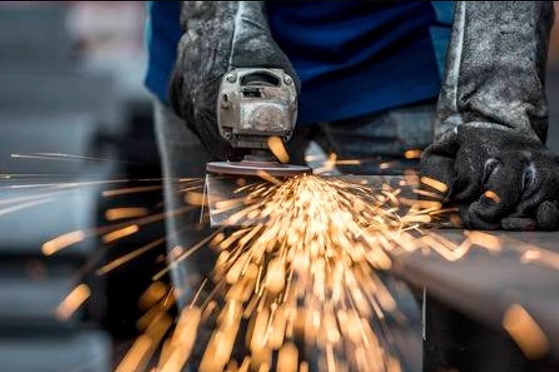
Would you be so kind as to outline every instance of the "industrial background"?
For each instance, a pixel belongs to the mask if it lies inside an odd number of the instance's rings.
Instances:
[[[71,179],[76,182],[94,175],[100,180],[121,180],[125,178],[152,180],[161,177],[152,124],[151,98],[143,86],[145,59],[143,46],[144,2],[102,2],[84,1],[44,2],[14,1],[0,3],[0,173],[6,185],[19,178],[36,179],[36,184]],[[65,232],[105,225],[110,222],[106,210],[123,206],[145,208],[153,213],[161,208],[162,190],[157,188],[157,182],[144,181],[153,192],[111,196],[103,195],[104,184],[94,184],[69,192],[55,203],[45,203],[18,212],[0,208],[0,371],[40,371],[107,371],[113,368],[137,334],[136,324],[142,313],[138,307],[138,299],[150,282],[164,253],[164,244],[105,276],[92,275],[90,269],[133,250],[164,235],[164,225],[161,220],[151,224],[132,237],[112,244],[92,239],[53,257],[45,257],[40,246],[50,238]],[[547,88],[550,101],[551,125],[548,145],[559,153],[559,27],[555,27],[551,44]],[[81,281],[92,288],[90,300],[68,321],[60,322],[54,311],[67,294]],[[33,187],[23,190],[0,187],[1,198],[33,198]],[[39,175],[50,175],[47,181]]]

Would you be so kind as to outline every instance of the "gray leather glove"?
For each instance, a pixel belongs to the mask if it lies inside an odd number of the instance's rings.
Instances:
[[[559,227],[559,158],[545,147],[548,122],[548,111],[544,88],[544,80],[549,33],[554,19],[553,2],[533,1],[472,2],[462,1],[456,3],[452,35],[447,57],[446,71],[438,105],[437,139],[425,151],[421,160],[421,174],[442,181],[449,186],[446,198],[460,206],[463,223],[469,228],[522,230],[527,229],[555,229]]]
[[[217,98],[220,81],[226,73],[235,68],[281,68],[292,77],[299,92],[299,82],[291,63],[272,38],[269,29],[264,3],[259,1],[183,1],[181,17],[181,25],[184,32],[178,48],[178,56],[172,76],[169,91],[170,104],[173,109],[197,135],[213,156],[220,160],[236,160],[242,157],[242,151],[231,147],[229,143],[220,137],[217,126]]]

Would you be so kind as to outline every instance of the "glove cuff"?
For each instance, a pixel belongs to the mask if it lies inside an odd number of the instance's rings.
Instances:
[[[181,12],[181,27],[188,37],[196,37],[203,38],[208,34],[207,28],[212,28],[218,32],[212,32],[213,36],[219,35],[220,40],[208,40],[208,43],[217,43],[221,45],[207,45],[208,48],[215,47],[217,53],[227,53],[224,55],[216,56],[216,60],[220,60],[227,64],[226,72],[236,68],[275,68],[282,69],[293,78],[298,93],[300,89],[300,83],[297,75],[291,63],[274,40],[270,30],[264,2],[260,1],[183,1],[183,6]],[[222,46],[228,44],[226,48]]]

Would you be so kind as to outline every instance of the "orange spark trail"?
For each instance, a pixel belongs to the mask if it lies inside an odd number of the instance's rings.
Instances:
[[[161,190],[162,188],[161,186],[157,185],[155,186],[150,186],[134,187],[126,188],[111,190],[103,191],[102,195],[105,197],[109,197],[122,195],[126,195],[138,193],[148,192]]]
[[[104,275],[113,270],[119,267],[150,250],[163,244],[166,240],[166,238],[160,238],[148,244],[129,253],[114,260],[97,270],[97,275]]]
[[[110,221],[129,218],[142,217],[147,216],[150,212],[145,208],[113,208],[106,211],[105,214],[106,219]]]
[[[52,255],[57,252],[67,248],[82,241],[87,238],[98,235],[109,234],[118,230],[123,229],[132,225],[142,226],[166,219],[176,217],[194,209],[195,207],[187,206],[170,212],[159,213],[141,218],[113,225],[105,226],[92,229],[82,230],[77,230],[69,233],[63,234],[48,241],[43,244],[42,249],[43,254],[48,255]]]
[[[111,232],[107,234],[102,237],[102,242],[106,244],[112,243],[113,242],[117,240],[131,235],[134,234],[139,231],[139,226],[135,224],[128,226]]]
[[[90,297],[91,293],[90,289],[87,285],[82,283],[75,288],[59,305],[55,311],[55,315],[58,319],[65,320],[71,317],[74,312]]]
[[[382,323],[385,312],[396,311],[395,300],[378,277],[378,273],[392,266],[390,252],[404,246],[403,250],[417,249],[402,228],[431,220],[417,205],[411,214],[401,217],[395,212],[399,208],[398,191],[387,186],[379,194],[371,192],[366,184],[310,175],[290,178],[284,182],[276,179],[264,187],[254,185],[245,189],[248,195],[229,202],[221,202],[220,206],[226,209],[245,204],[242,208],[229,217],[227,221],[245,227],[227,235],[211,235],[212,245],[219,253],[212,276],[217,286],[202,305],[201,312],[205,313],[204,304],[213,303],[210,299],[223,292],[225,303],[218,311],[218,322],[202,357],[200,370],[221,370],[231,363],[233,341],[239,337],[241,319],[249,320],[249,332],[241,336],[247,339],[246,357],[251,359],[251,368],[255,370],[272,368],[272,353],[278,354],[277,368],[296,371],[304,358],[294,346],[301,332],[306,335],[305,341],[317,350],[321,365],[336,366],[349,350],[364,352],[377,365],[399,365],[391,355],[391,347],[386,327],[372,330],[367,322],[373,317]],[[359,370],[359,361],[349,358],[346,366]],[[345,327],[347,319],[352,319],[352,328]],[[178,360],[183,362],[190,357],[183,354]]]

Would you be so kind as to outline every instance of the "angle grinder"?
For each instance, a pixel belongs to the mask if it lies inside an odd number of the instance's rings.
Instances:
[[[294,129],[297,116],[297,91],[292,78],[281,69],[265,68],[240,68],[232,70],[223,77],[220,86],[217,103],[217,121],[220,135],[235,148],[248,149],[249,153],[240,161],[209,162],[206,167],[207,172],[222,175],[249,176],[256,176],[263,171],[274,177],[289,177],[312,172],[310,167],[280,163],[267,146],[269,137],[279,137],[284,144],[290,139]]]

